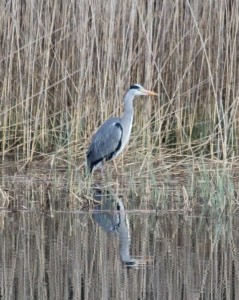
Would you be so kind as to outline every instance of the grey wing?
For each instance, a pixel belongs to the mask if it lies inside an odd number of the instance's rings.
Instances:
[[[87,153],[87,157],[88,163],[96,165],[98,163],[103,160],[108,160],[112,158],[117,152],[120,149],[123,130],[119,118],[111,118],[104,123],[96,132],[93,137]]]

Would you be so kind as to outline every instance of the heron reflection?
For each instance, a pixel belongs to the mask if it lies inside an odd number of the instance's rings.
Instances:
[[[137,259],[131,256],[130,251],[131,237],[129,227],[129,223],[127,215],[122,200],[116,196],[110,191],[101,190],[100,188],[96,188],[94,192],[94,198],[101,203],[96,206],[93,215],[94,219],[102,229],[108,233],[113,234],[117,236],[119,240],[119,249],[121,260],[124,265],[128,267],[136,267],[144,264],[150,260],[146,259]]]

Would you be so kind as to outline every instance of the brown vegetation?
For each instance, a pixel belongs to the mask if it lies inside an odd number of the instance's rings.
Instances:
[[[159,100],[139,101],[136,107],[136,120],[134,130],[133,146],[137,145],[138,151],[159,153],[161,146],[176,149],[173,154],[207,155],[225,159],[238,154],[238,50],[238,1],[232,1],[122,1],[78,1],[17,1],[1,3],[0,38],[1,81],[0,86],[1,99],[0,110],[1,133],[0,140],[2,158],[9,153],[19,154],[30,161],[36,156],[70,151],[71,156],[84,158],[85,148],[92,133],[101,122],[113,114],[120,114],[123,94],[131,83],[138,82],[159,91]]]

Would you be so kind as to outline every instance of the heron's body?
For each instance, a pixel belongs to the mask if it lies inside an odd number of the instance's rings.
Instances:
[[[93,136],[92,140],[87,153],[87,164],[91,173],[95,167],[96,168],[98,167],[105,161],[110,160],[118,156],[123,150],[127,144],[129,140],[131,132],[133,120],[133,112],[134,114],[133,103],[134,97],[137,95],[157,95],[156,93],[145,90],[141,85],[135,84],[129,89],[124,98],[124,105],[125,111],[121,118],[114,117],[109,119],[101,125],[101,126]]]

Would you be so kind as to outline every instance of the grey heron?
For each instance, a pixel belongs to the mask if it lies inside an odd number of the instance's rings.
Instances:
[[[87,163],[89,171],[91,172],[102,165],[104,161],[112,160],[118,156],[123,150],[127,144],[129,140],[131,132],[133,120],[133,115],[134,111],[133,106],[133,101],[135,96],[146,95],[150,96],[157,95],[155,92],[144,89],[140,84],[133,84],[126,93],[124,97],[124,111],[123,115],[119,118],[117,117],[113,117],[104,122],[99,128],[93,136],[89,147],[87,153]]]

